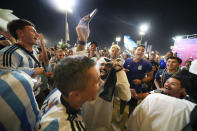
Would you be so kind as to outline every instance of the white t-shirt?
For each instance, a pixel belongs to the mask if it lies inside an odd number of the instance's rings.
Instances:
[[[182,99],[180,99],[157,93],[155,94],[151,94],[146,97],[136,108],[129,118],[128,123],[128,131],[179,131],[185,127],[190,121],[190,114],[196,104],[193,103],[189,101]]]

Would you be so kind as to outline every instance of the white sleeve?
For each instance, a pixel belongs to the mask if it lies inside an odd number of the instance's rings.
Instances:
[[[145,130],[150,131],[148,130],[155,131],[179,131],[181,130],[189,123],[190,119],[190,114],[192,110],[196,104],[192,103],[188,101],[176,98],[161,94],[157,93],[153,94],[151,94],[146,97],[136,108],[132,114],[130,116],[128,122],[128,131],[136,131],[141,130],[141,131]]]
[[[125,71],[122,70],[116,73],[117,78],[116,87],[116,93],[117,95],[121,100],[128,101],[131,99],[130,85],[127,78]]]

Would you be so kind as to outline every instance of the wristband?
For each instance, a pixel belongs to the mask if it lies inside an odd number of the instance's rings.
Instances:
[[[83,41],[78,41],[78,44],[83,45],[85,45],[87,43]]]

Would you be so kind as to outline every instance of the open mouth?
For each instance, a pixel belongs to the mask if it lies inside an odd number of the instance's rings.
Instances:
[[[105,70],[100,70],[100,75],[106,75],[107,73],[107,71]]]
[[[171,90],[168,86],[164,86],[165,89],[167,90]]]

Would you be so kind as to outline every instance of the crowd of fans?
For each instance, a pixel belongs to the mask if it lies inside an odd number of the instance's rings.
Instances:
[[[114,99],[120,100],[120,110],[115,121],[120,122],[122,119],[125,106],[129,105],[129,111],[127,124],[127,130],[137,131],[138,130],[165,130],[169,131],[182,130],[196,130],[196,113],[197,91],[195,86],[197,86],[197,61],[190,58],[181,66],[182,60],[170,51],[162,58],[158,51],[152,52],[146,57],[145,46],[139,45],[131,51],[132,56],[122,51],[118,45],[114,44],[109,49],[105,48],[98,51],[99,43],[93,41],[85,48],[90,33],[88,21],[90,15],[86,15],[79,23],[76,28],[76,32],[78,37],[76,46],[69,48],[62,48],[61,46],[47,47],[45,46],[43,34],[38,34],[34,24],[27,20],[23,19],[14,20],[8,23],[7,28],[7,32],[1,30],[0,49],[0,101],[1,105],[0,130],[40,130],[51,131],[60,130],[73,131],[77,130],[98,131],[110,131],[112,127],[112,113],[114,109]]]

